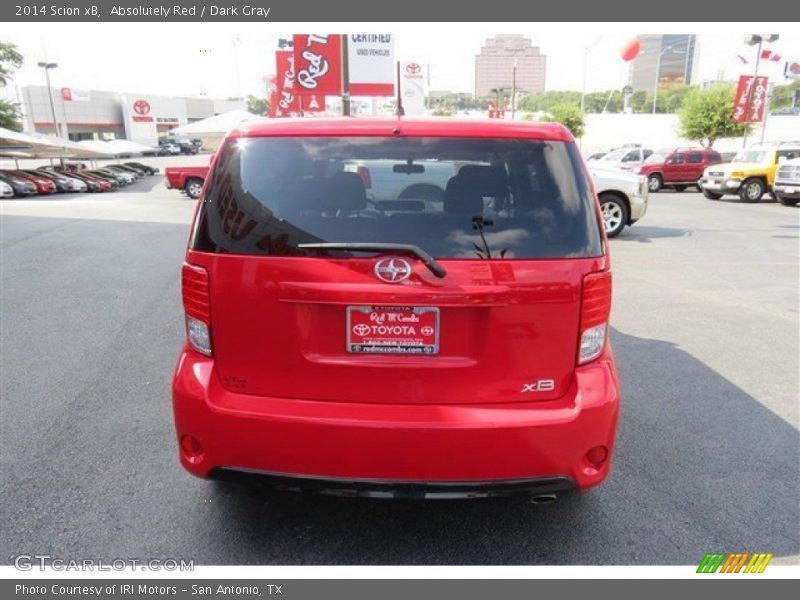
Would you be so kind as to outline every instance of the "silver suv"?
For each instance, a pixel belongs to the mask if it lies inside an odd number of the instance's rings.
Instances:
[[[800,158],[795,158],[784,161],[779,165],[775,181],[773,187],[773,191],[778,200],[784,205],[789,206],[796,206],[800,200]]]

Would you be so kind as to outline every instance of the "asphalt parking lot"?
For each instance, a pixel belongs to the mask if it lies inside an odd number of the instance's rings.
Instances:
[[[542,507],[523,500],[398,502],[268,493],[194,479],[179,467],[172,423],[169,380],[183,335],[179,275],[193,203],[154,176],[115,193],[3,202],[0,206],[0,389],[2,397],[2,482],[0,563],[11,563],[17,554],[45,553],[59,558],[181,558],[212,564],[697,564],[707,551],[773,551],[776,563],[798,563],[800,555],[800,436],[798,432],[798,315],[800,211],[768,201],[757,205],[707,200],[695,192],[653,194],[647,217],[611,242],[615,273],[614,342],[624,396],[613,475],[601,488]]]

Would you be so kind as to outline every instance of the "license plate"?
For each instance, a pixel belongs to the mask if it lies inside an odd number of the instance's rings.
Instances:
[[[352,353],[375,354],[423,354],[428,355],[437,354],[439,350],[439,309],[435,307],[351,306],[347,308],[347,351]]]

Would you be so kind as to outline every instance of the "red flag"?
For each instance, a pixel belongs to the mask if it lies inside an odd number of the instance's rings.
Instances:
[[[750,111],[749,122],[762,122],[766,105],[766,96],[768,81],[768,77],[764,76],[760,76],[754,79],[752,76],[742,75],[740,77],[734,102],[733,120],[737,123],[743,123],[747,120],[748,106]]]
[[[295,78],[294,59],[293,53],[290,49],[283,51],[276,51],[276,89],[275,96],[278,101],[273,104],[275,107],[275,116],[288,116],[299,111],[299,105]]]
[[[342,35],[336,34],[305,34],[293,36],[294,61],[298,91],[322,95],[342,95]]]
[[[765,49],[761,51],[760,56],[762,60],[767,60],[777,62],[781,60],[781,55],[774,53],[771,50]]]

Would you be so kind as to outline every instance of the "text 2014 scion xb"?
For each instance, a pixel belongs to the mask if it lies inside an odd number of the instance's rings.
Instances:
[[[607,477],[613,451],[619,400],[618,378],[608,340],[612,279],[600,209],[572,136],[561,125],[447,120],[363,119],[284,119],[244,127],[229,134],[216,153],[196,214],[182,275],[187,338],[174,375],[173,400],[180,459],[185,468],[199,477],[225,478],[256,474],[281,485],[349,495],[435,497],[464,497],[524,493],[547,499],[559,492],[592,487]],[[371,164],[383,181],[376,192]]]

